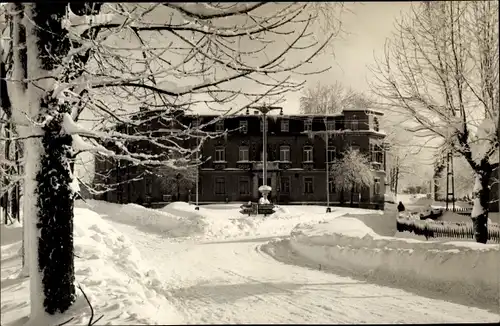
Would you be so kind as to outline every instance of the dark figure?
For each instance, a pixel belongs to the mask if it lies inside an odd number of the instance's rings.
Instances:
[[[405,211],[405,207],[401,201],[400,201],[397,207],[398,211],[398,212],[402,212]]]

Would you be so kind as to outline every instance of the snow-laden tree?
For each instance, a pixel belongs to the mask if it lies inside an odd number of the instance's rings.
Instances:
[[[340,113],[343,109],[354,108],[369,108],[372,102],[368,97],[350,88],[346,87],[338,81],[332,84],[326,84],[318,83],[308,88],[304,89],[303,94],[300,98],[300,112],[306,114],[327,114]]]
[[[330,172],[335,188],[341,191],[341,202],[343,203],[344,199],[343,197],[344,191],[350,191],[350,200],[352,205],[354,198],[354,190],[358,187],[360,189],[372,186],[374,183],[374,178],[370,164],[369,158],[358,150],[356,149],[348,148],[343,154],[341,158],[337,159],[332,163]]]
[[[317,23],[334,16],[335,4],[281,3],[192,3],[188,4],[170,3],[107,3],[46,3],[4,3],[9,23],[7,49],[10,56],[6,76],[9,100],[12,105],[12,120],[19,138],[23,140],[25,174],[23,207],[26,249],[25,254],[30,277],[31,321],[38,325],[47,324],[46,315],[66,311],[75,300],[73,248],[73,215],[74,199],[77,189],[73,173],[75,155],[83,151],[95,152],[136,164],[161,165],[174,168],[179,157],[191,158],[193,150],[180,147],[175,139],[191,136],[194,129],[201,145],[205,136],[197,127],[174,128],[167,126],[156,133],[132,133],[112,128],[117,124],[134,127],[146,124],[148,119],[131,119],[130,114],[140,106],[171,120],[175,109],[184,111],[203,106],[223,110],[230,102],[234,113],[264,100],[278,100],[289,91],[300,90],[303,84],[301,75],[319,72],[307,68],[317,54],[325,50],[339,30],[331,27],[319,34]],[[149,142],[164,149],[165,153],[157,155],[130,151],[126,144],[133,141]]]
[[[386,45],[385,58],[377,63],[374,72],[377,79],[373,84],[373,91],[384,99],[382,105],[392,112],[405,115],[413,121],[412,131],[419,136],[442,141],[443,145],[439,149],[440,153],[454,152],[463,156],[475,173],[475,181],[473,186],[474,206],[471,217],[474,223],[476,241],[483,243],[487,241],[488,204],[490,195],[490,183],[493,171],[498,165],[499,74],[498,55],[498,2],[490,1],[432,1],[413,5],[408,15],[400,20],[397,26],[397,32]]]
[[[173,195],[176,200],[180,200],[180,194],[188,192],[194,189],[196,181],[197,171],[197,167],[186,164],[178,164],[180,168],[174,169],[168,167],[160,166],[152,168],[151,173],[160,180],[160,185],[165,191],[165,193]]]

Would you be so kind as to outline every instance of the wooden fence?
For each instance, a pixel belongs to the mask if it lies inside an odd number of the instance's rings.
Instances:
[[[437,238],[441,237],[445,238],[474,239],[474,232],[472,222],[460,222],[438,221],[423,221],[405,218],[397,218],[397,232],[411,232],[417,235],[421,235],[426,237],[426,239],[431,238]],[[488,226],[488,240],[495,242],[500,243],[500,225],[491,222]]]

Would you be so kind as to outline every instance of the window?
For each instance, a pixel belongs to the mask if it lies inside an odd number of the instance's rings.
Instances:
[[[246,121],[240,121],[239,124],[240,128],[240,132],[246,134],[248,131],[248,122]]]
[[[199,119],[194,119],[192,122],[192,127],[195,128],[199,127],[200,123],[199,124]]]
[[[381,147],[379,146],[375,146],[376,152],[376,154],[375,161],[379,163],[383,163],[383,151]]]
[[[281,122],[281,131],[284,132],[288,132],[289,130],[289,120],[287,119],[282,119]]]
[[[151,196],[153,192],[153,178],[151,177],[147,177],[146,179],[145,177],[146,189],[146,194],[149,196]]]
[[[352,131],[353,130],[358,130],[358,125],[357,116],[355,115],[353,115],[351,123],[352,128],[351,126]]]
[[[329,146],[327,152],[327,161],[329,162],[333,162],[336,158],[336,147],[332,146]]]
[[[220,120],[216,122],[215,128],[216,132],[220,132],[224,131],[224,120]]]
[[[303,160],[305,162],[313,162],[313,147],[311,146],[305,146],[303,150],[303,155],[304,153]]]
[[[280,146],[280,155],[279,157],[280,161],[285,162],[289,162],[290,160],[290,147],[287,145],[284,145]]]
[[[250,193],[250,180],[247,178],[240,178],[239,183],[239,194],[242,195],[249,195]]]
[[[290,177],[281,177],[280,186],[280,192],[285,194],[289,194],[290,192]]]
[[[239,161],[248,161],[249,159],[249,150],[248,146],[240,146],[239,149]]]
[[[378,132],[379,130],[379,121],[377,117],[374,117],[373,121],[374,125],[374,130]]]
[[[370,154],[371,160],[371,162],[382,163],[383,163],[383,152],[381,147],[377,145],[373,144],[371,144],[370,146],[371,156]]]
[[[335,121],[327,121],[327,129],[328,131],[332,131],[335,130]]]
[[[375,178],[374,181],[374,194],[376,195],[380,195],[380,178]]]
[[[310,119],[304,121],[304,131],[312,131],[312,120]]]
[[[225,148],[223,147],[217,147],[215,151],[215,161],[219,162],[224,161],[225,161]]]
[[[263,132],[263,122],[265,121],[261,120],[260,123],[260,132]],[[265,126],[266,124],[266,133],[268,130],[268,125],[267,121],[264,122],[266,122]]]
[[[312,194],[313,192],[313,178],[311,177],[304,177],[304,193],[307,194]]]
[[[215,194],[219,195],[223,195],[226,193],[225,188],[225,178],[223,177],[216,177],[215,180]]]
[[[328,189],[329,193],[335,193],[335,184],[333,178],[329,178]]]

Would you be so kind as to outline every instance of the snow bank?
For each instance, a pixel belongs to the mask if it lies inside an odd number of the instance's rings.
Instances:
[[[145,267],[137,250],[125,236],[115,230],[96,213],[87,209],[75,208],[74,244],[75,248],[75,272],[76,282],[80,284],[91,302],[97,318],[104,315],[99,324],[178,324],[183,323],[182,319],[167,299],[169,295],[163,288],[161,283],[156,276],[156,272]],[[20,236],[17,242],[6,246],[2,245],[2,281],[2,294],[1,298],[2,314],[2,325],[19,325],[25,323],[29,314],[29,296],[28,279],[16,279],[15,275],[20,266],[20,260],[19,253],[9,249],[15,246],[20,249]],[[90,316],[90,309],[81,294],[73,307],[63,315],[55,316],[53,321],[34,321],[37,325],[48,324],[53,325],[61,323],[73,317],[67,325],[75,325],[87,324]]]
[[[355,218],[362,222],[376,233],[376,234],[384,236],[394,236],[397,231],[396,224],[397,212],[387,211],[379,212],[375,214],[371,213],[363,214],[347,214],[343,217],[348,217]]]
[[[241,214],[239,205],[215,205],[199,206],[199,210],[195,210],[195,206],[184,202],[174,202],[160,209],[151,209],[135,204],[116,204],[103,201],[87,200],[87,204],[78,200],[77,205],[81,207],[89,207],[111,221],[131,225],[144,232],[160,234],[168,238],[180,240],[187,238],[202,240],[244,239],[254,237],[288,236],[293,228],[299,223],[324,221],[347,214],[354,214],[361,216],[366,213],[372,216],[383,215],[382,211],[343,207],[332,207],[332,213],[325,213],[326,208],[321,206],[288,205],[275,207],[275,213],[269,216],[258,215],[252,216]]]
[[[79,207],[87,207],[98,213],[104,218],[112,221],[134,226],[144,232],[161,234],[172,238],[190,236],[203,233],[207,225],[199,214],[189,214],[185,213],[181,214],[173,214],[165,210],[150,209],[136,204],[118,204],[94,200],[87,200],[86,204],[82,202],[77,202]],[[194,213],[194,206],[191,206],[193,211]]]
[[[86,204],[81,202],[77,204],[83,207],[88,206],[93,210],[100,213],[103,217],[112,221],[130,225],[137,227],[139,230],[150,233],[156,233],[171,238],[182,238],[189,237],[194,238],[223,239],[235,237],[242,235],[249,235],[251,230],[255,228],[255,223],[251,218],[247,218],[241,214],[235,209],[229,212],[218,209],[213,210],[200,207],[199,210],[195,210],[195,206],[184,202],[175,202],[168,205],[161,209],[151,209],[135,204],[127,204],[125,205],[93,200],[88,200]]]
[[[500,252],[500,246],[493,244],[485,245],[459,241],[453,242],[423,241],[380,236],[357,218],[339,217],[330,221],[314,225],[308,224],[297,225],[292,231],[289,243],[290,249],[305,259],[330,268],[345,270],[372,280],[380,280],[385,283],[401,287],[445,293],[455,296],[466,297],[477,302],[488,304],[499,301],[498,283]],[[269,245],[279,246],[279,241]],[[272,254],[273,249],[265,251]]]

